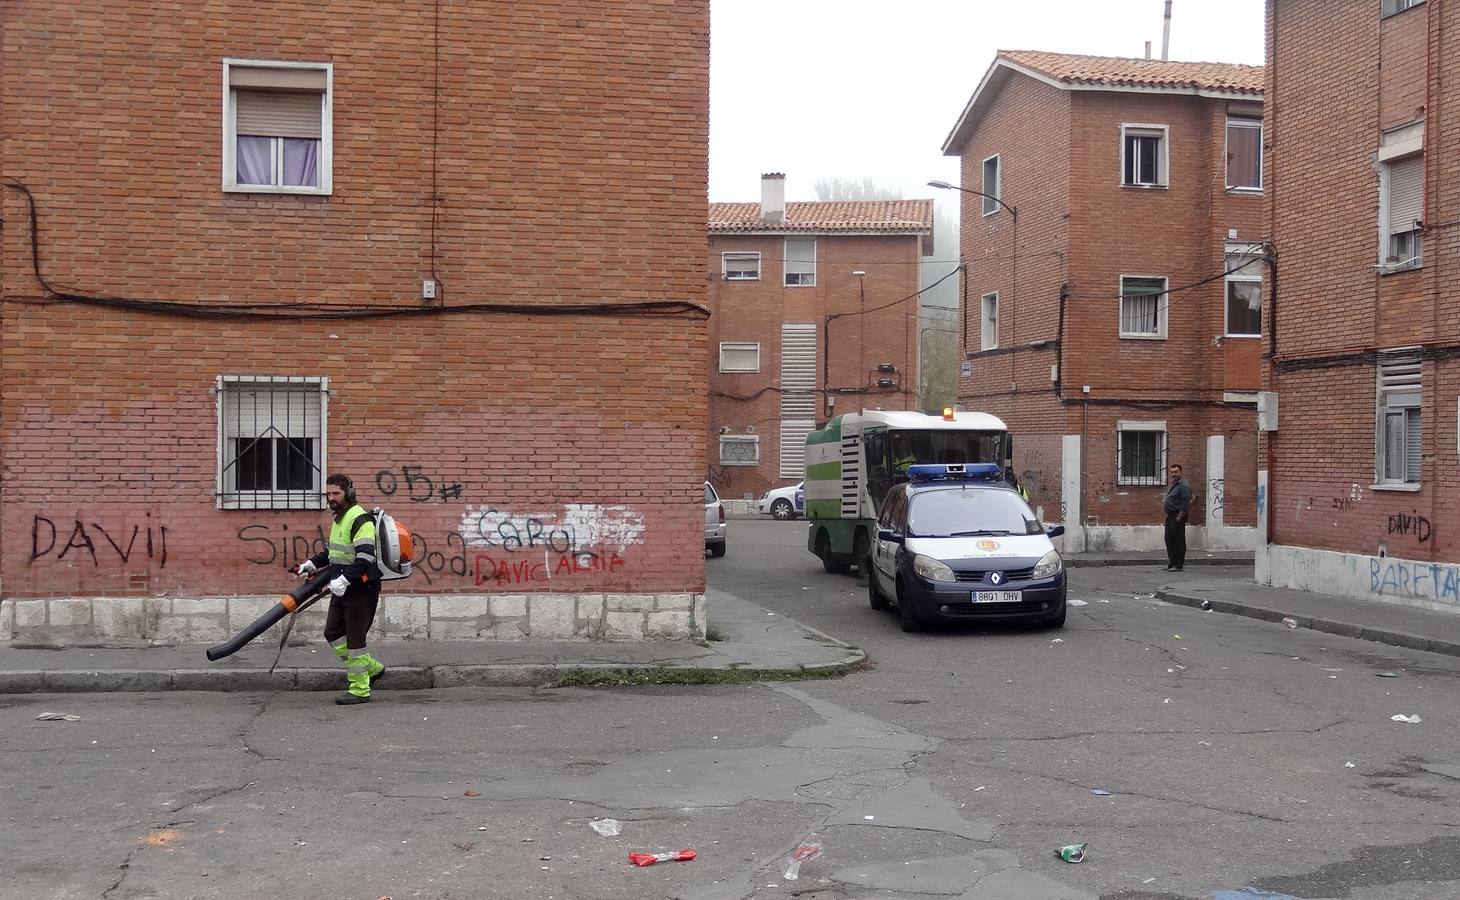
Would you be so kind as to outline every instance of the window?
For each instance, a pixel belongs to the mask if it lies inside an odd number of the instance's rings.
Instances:
[[[1122,421],[1117,423],[1117,463],[1118,483],[1122,485],[1149,486],[1163,486],[1166,466],[1166,425],[1165,421],[1143,422]]]
[[[755,281],[760,279],[760,252],[727,252],[722,254],[722,279],[729,281]]]
[[[1226,130],[1226,154],[1227,164],[1226,185],[1229,190],[1262,191],[1262,123],[1258,120],[1228,119]]]
[[[1255,248],[1242,245],[1228,245],[1223,269],[1226,273],[1226,336],[1231,337],[1261,337],[1262,290],[1261,266],[1263,258],[1260,254],[1252,252]]]
[[[785,286],[815,286],[816,242],[815,238],[786,238],[785,243]]]
[[[1381,16],[1389,16],[1404,11],[1422,4],[1426,0],[1381,0]]]
[[[1122,125],[1122,185],[1152,187],[1167,185],[1167,126]]]
[[[985,217],[997,213],[1001,207],[995,198],[1001,198],[1000,169],[1000,157],[996,155],[982,161],[982,182],[980,190],[985,195],[982,199],[982,212]]]
[[[759,464],[759,437],[755,435],[736,435],[724,434],[719,436],[719,457],[721,466],[755,466]]]
[[[215,386],[219,426],[217,491],[219,509],[314,509],[323,507],[323,476],[325,457],[328,379],[299,376],[224,376],[219,377]]]
[[[759,372],[760,368],[759,359],[759,342],[720,342],[720,359],[719,368],[722,373],[750,373]]]
[[[1418,268],[1422,265],[1422,222],[1424,202],[1424,158],[1422,153],[1381,163],[1381,238],[1382,244],[1381,267],[1390,271],[1401,271]]]
[[[1168,279],[1151,277],[1122,276],[1120,286],[1121,297],[1120,314],[1120,337],[1125,338],[1165,338],[1166,332],[1168,297],[1166,293]]]
[[[1383,486],[1419,485],[1421,474],[1421,364],[1417,354],[1392,353],[1382,355],[1378,373],[1377,470],[1379,476],[1377,484]]]
[[[329,194],[331,189],[331,106],[332,68],[331,64],[224,60],[223,190],[238,192]]]
[[[988,350],[997,348],[998,344],[997,334],[998,316],[998,293],[991,293],[982,296],[982,308],[981,319],[982,323],[981,344],[981,350]]]

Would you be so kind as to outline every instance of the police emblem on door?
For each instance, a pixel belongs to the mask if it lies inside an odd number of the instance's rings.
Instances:
[[[990,583],[996,586],[1004,582],[1004,577],[1002,573],[998,572],[992,572],[990,575]]]

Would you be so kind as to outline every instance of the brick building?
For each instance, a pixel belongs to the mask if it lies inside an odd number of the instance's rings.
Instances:
[[[710,205],[710,329],[709,478],[727,499],[756,497],[769,488],[802,480],[806,434],[833,414],[861,408],[914,409],[918,407],[920,329],[919,264],[933,249],[933,205],[932,200],[784,202],[784,175],[763,175],[761,203],[714,203]]]
[[[1067,551],[1160,548],[1165,465],[1180,462],[1197,495],[1188,539],[1194,548],[1251,547],[1255,521],[1255,401],[1260,384],[1262,216],[1262,71],[1261,67],[1000,51],[945,142],[944,153],[961,157],[962,188],[990,195],[962,194],[961,255],[965,265],[961,331],[967,359],[958,385],[961,404],[1005,419],[1014,437],[1016,472],[1046,516],[1068,524]]]
[[[364,505],[383,504],[424,538],[426,554],[412,579],[387,588],[378,627],[384,636],[636,639],[704,633],[700,484],[704,466],[708,0],[630,0],[600,9],[562,0],[523,5],[329,0],[280,13],[270,5],[224,2],[201,16],[123,0],[21,0],[5,4],[0,140],[4,220],[0,552],[0,639],[100,635],[208,642],[235,631],[293,583],[285,569],[321,547],[329,524],[320,493],[326,472],[353,474]]]
[[[1457,462],[1457,397],[1460,393],[1460,198],[1453,186],[1460,173],[1460,120],[1453,111],[1460,94],[1460,56],[1453,43],[1460,26],[1460,13],[1452,3],[1385,0],[1283,0],[1266,4],[1271,185],[1266,215],[1277,262],[1265,381],[1278,402],[1263,435],[1264,542],[1259,546],[1258,579],[1277,585],[1451,609],[1460,605],[1460,466]]]

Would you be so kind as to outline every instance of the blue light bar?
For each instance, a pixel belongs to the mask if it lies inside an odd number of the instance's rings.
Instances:
[[[965,464],[925,464],[909,466],[906,473],[910,481],[950,480],[989,480],[1003,477],[1003,468],[995,463],[967,463]]]

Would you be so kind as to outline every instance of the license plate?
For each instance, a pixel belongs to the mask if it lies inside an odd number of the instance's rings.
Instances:
[[[1020,591],[981,591],[972,593],[972,602],[977,603],[1020,603],[1022,598]]]

